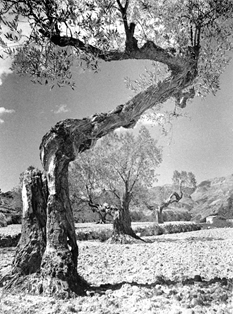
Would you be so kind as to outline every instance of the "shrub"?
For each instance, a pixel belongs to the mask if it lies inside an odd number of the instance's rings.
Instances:
[[[93,230],[89,229],[91,230],[76,230],[76,239],[79,241],[83,241],[98,240],[102,242],[106,241],[111,236],[112,232],[112,230],[111,229],[99,230]]]
[[[166,223],[162,224],[154,223],[155,224],[149,226],[147,225],[133,228],[135,233],[140,235],[140,237],[153,236],[165,234],[185,232],[192,231],[200,230],[201,228],[200,226],[192,222],[193,223],[183,222],[185,223],[179,222],[169,222],[171,223]],[[103,242],[110,238],[112,234],[112,228],[101,229],[100,227],[100,229],[78,230],[76,230],[76,239],[79,241],[84,241],[97,240]]]
[[[142,236],[149,236],[160,235],[164,233],[164,231],[162,227],[158,223],[154,223],[153,225],[146,228],[145,227],[142,233],[141,232]]]
[[[130,214],[132,222],[143,222],[147,221],[147,216],[141,211],[130,211]]]
[[[233,226],[233,222],[229,221],[222,220],[222,221],[220,220],[215,221],[212,225],[213,227],[220,228],[232,228]]]
[[[192,216],[191,215],[188,211],[180,210],[165,210],[163,213],[163,220],[166,221],[190,221]]]
[[[198,225],[194,223],[178,223],[175,222],[171,223],[166,223],[158,225],[156,222],[152,227],[150,227],[153,231],[154,232],[153,235],[170,234],[174,233],[178,233],[192,231],[196,231],[201,229],[202,228]]]

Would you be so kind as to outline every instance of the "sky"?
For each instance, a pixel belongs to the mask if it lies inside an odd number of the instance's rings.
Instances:
[[[96,74],[88,71],[80,72],[78,68],[74,76],[76,87],[74,91],[68,87],[60,88],[56,86],[51,90],[48,86],[43,86],[32,83],[28,76],[18,76],[9,70],[10,60],[0,60],[0,189],[5,192],[11,189],[19,184],[19,175],[31,165],[42,169],[39,157],[39,145],[44,134],[59,121],[68,118],[83,118],[97,113],[110,111],[118,105],[123,104],[133,96],[132,91],[128,90],[124,82],[125,77],[136,79],[145,67],[145,62],[131,61],[113,62],[101,65],[101,70]],[[198,183],[211,178],[229,175],[233,173],[233,62],[232,60],[221,78],[221,89],[216,96],[210,95],[204,99],[197,98],[185,108],[184,112],[189,118],[179,118],[174,120],[168,136],[164,137],[157,127],[148,126],[153,136],[163,148],[163,161],[158,169],[159,179],[158,184],[170,183],[174,170],[194,172]]]

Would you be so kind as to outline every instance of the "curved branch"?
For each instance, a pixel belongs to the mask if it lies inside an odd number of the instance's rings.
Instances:
[[[183,195],[182,191],[180,195],[176,192],[173,192],[166,201],[165,201],[159,206],[159,210],[162,215],[162,213],[163,209],[168,207],[169,205],[173,203],[177,203],[182,199]]]
[[[54,44],[58,46],[63,47],[71,46],[84,52],[90,54],[99,59],[107,62],[114,61],[119,61],[132,59],[143,60],[150,60],[164,63],[172,70],[178,71],[182,69],[184,65],[184,61],[182,56],[175,56],[171,53],[171,49],[164,49],[157,45],[151,41],[147,41],[142,47],[138,48],[131,40],[135,41],[133,36],[135,24],[131,23],[130,25],[128,45],[129,49],[126,48],[125,51],[113,50],[108,51],[104,51],[92,45],[84,43],[82,40],[68,36],[61,36],[56,33],[51,33],[43,29],[38,30],[42,35],[50,40]],[[127,47],[127,38],[126,40],[126,45]]]
[[[176,75],[172,75],[168,78],[156,85],[152,85],[135,96],[124,105],[120,105],[115,109],[109,112],[82,119],[68,119],[57,123],[43,138],[40,147],[40,155],[45,171],[49,171],[50,167],[54,167],[56,160],[61,160],[68,163],[74,159],[77,154],[86,150],[93,146],[99,138],[120,127],[131,128],[136,124],[142,114],[148,109],[158,104],[162,104],[168,99],[176,95],[191,84],[197,74],[197,58],[194,50],[190,48],[190,52],[183,61],[183,65],[184,71]]]
[[[94,146],[98,139],[106,135],[110,132],[120,127],[129,128],[133,127],[137,122],[141,115],[148,109],[156,105],[160,105],[170,98],[180,93],[192,83],[197,74],[198,51],[191,47],[183,60],[183,71],[177,73],[173,72],[170,77],[161,82],[156,85],[152,85],[138,94],[125,104],[119,106],[115,109],[107,113],[96,115],[82,119],[67,119],[56,124],[43,138],[40,147],[40,158],[47,177],[49,193],[49,198],[48,207],[52,209],[55,213],[51,212],[51,217],[55,217],[58,213],[63,220],[63,212],[58,212],[58,208],[63,208],[63,201],[60,197],[60,190],[62,186],[66,184],[68,189],[68,178],[64,177],[68,175],[68,168],[69,162],[73,161],[78,154]],[[166,206],[164,205],[160,211]],[[50,242],[53,240],[56,245],[54,238]]]
[[[88,203],[89,206],[96,209],[97,210],[98,210],[100,205],[98,204],[94,204],[91,199],[90,199]],[[95,210],[94,209],[94,211],[95,211]]]

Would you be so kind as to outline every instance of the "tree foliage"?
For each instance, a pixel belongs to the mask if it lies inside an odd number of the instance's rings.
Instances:
[[[148,209],[153,210],[157,208],[157,210],[161,211],[161,215],[164,208],[167,208],[170,204],[177,203],[181,200],[183,196],[189,197],[195,190],[197,185],[195,175],[191,172],[183,171],[179,171],[175,170],[173,174],[172,180],[173,184],[156,187],[151,189],[147,195],[147,199],[145,198],[144,202]]]
[[[74,161],[70,168],[69,174],[71,197],[76,199],[80,202],[98,201],[102,196],[102,201],[113,203],[109,205],[121,206],[122,201],[126,194],[130,203],[133,199],[138,203],[138,194],[140,190],[151,186],[156,180],[156,169],[161,161],[161,149],[157,147],[157,143],[151,136],[149,132],[145,127],[141,127],[137,136],[129,132],[117,133],[119,132],[113,132],[108,135],[93,149],[83,153]]]
[[[219,88],[219,77],[229,60],[228,51],[232,49],[232,2],[228,0],[176,0],[172,1],[164,0],[157,1],[147,0],[129,0],[123,1],[103,0],[61,0],[57,1],[53,0],[3,0],[1,4],[0,19],[3,30],[0,43],[4,52],[14,57],[13,69],[18,73],[31,75],[34,81],[47,84],[50,80],[57,81],[59,85],[67,84],[74,88],[72,77],[72,66],[77,65],[97,71],[98,67],[98,60],[109,61],[118,61],[128,59],[146,59],[154,62],[153,70],[146,80],[139,80],[142,89],[161,80],[161,70],[158,66],[158,62],[164,64],[170,70],[176,68],[172,57],[178,56],[183,57],[187,52],[187,47],[201,47],[199,55],[198,70],[198,77],[191,83],[197,94],[204,95],[211,91],[215,93]],[[160,51],[162,56],[157,56]]]
[[[180,171],[175,170],[173,174],[172,180],[175,187],[180,187],[181,191],[182,189],[184,193],[189,195],[193,193],[195,191],[197,184],[197,182],[195,176],[192,172],[183,171],[179,172]]]

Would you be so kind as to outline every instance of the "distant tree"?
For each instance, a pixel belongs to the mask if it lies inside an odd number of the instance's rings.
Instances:
[[[192,172],[188,172],[184,171],[179,172],[175,170],[172,177],[173,185],[164,186],[160,187],[159,191],[159,195],[157,197],[157,204],[154,204],[153,199],[152,201],[150,195],[147,200],[144,201],[148,209],[154,211],[155,215],[156,222],[160,223],[164,223],[163,216],[163,210],[167,208],[172,204],[177,203],[182,199],[184,195],[190,196],[191,192],[192,194],[196,188],[196,181],[195,176]],[[160,204],[158,201],[159,198]]]
[[[179,192],[172,192],[170,196],[160,204],[157,213],[157,218],[159,223],[163,223],[163,210],[173,203],[178,203],[182,198],[184,194],[184,190],[188,188],[189,190],[189,191],[188,196],[190,192],[190,191],[194,191],[196,187],[196,181],[195,176],[192,172],[188,172],[184,171],[178,172],[176,169],[173,174],[172,180],[174,185],[174,189],[179,189]]]
[[[194,174],[191,172],[182,171],[180,172],[176,170],[175,170],[173,174],[172,180],[175,187],[181,186],[180,185],[181,181],[183,190],[184,193],[189,196],[191,194],[195,191],[197,184],[197,182]]]
[[[88,206],[95,212],[99,215],[99,223],[106,223],[108,215],[112,216],[109,204],[105,200],[105,191],[101,185],[101,178],[99,175],[99,167],[101,167],[101,156],[97,156],[96,150],[90,150],[90,152],[81,154],[76,162],[70,164],[69,173],[69,183],[70,197],[73,209],[73,211],[84,211]],[[111,199],[108,193],[108,201]]]
[[[166,0],[162,1],[122,0],[111,1],[107,0],[41,0],[2,0],[0,4],[0,22],[2,27],[0,41],[3,53],[10,55],[14,60],[12,68],[16,73],[30,76],[35,83],[47,84],[52,81],[52,87],[56,82],[59,86],[70,85],[73,89],[72,72],[76,65],[96,71],[98,70],[99,62],[121,62],[125,60],[148,60],[160,65],[146,80],[140,80],[140,91],[124,104],[120,104],[115,110],[83,119],[67,119],[56,124],[43,138],[40,148],[40,156],[47,180],[48,194],[45,225],[38,224],[37,227],[46,231],[46,248],[41,251],[42,261],[32,276],[23,277],[22,267],[18,267],[18,272],[14,274],[15,282],[29,281],[28,290],[46,294],[54,293],[61,296],[84,292],[83,282],[77,274],[77,259],[78,253],[73,216],[69,198],[68,179],[68,165],[78,154],[92,147],[98,139],[121,126],[127,128],[133,127],[145,111],[154,107],[155,116],[159,122],[163,114],[163,105],[167,100],[174,99],[174,107],[169,113],[169,117],[177,117],[182,109],[187,105],[187,101],[197,95],[205,95],[211,92],[216,93],[220,87],[219,78],[229,60],[229,52],[232,48],[233,8],[231,0]],[[31,228],[31,233],[36,233],[29,221],[24,220],[24,234],[30,234],[26,228]],[[34,247],[33,240],[29,246]],[[40,290],[36,288],[40,282]],[[25,213],[25,217],[32,218]]]
[[[162,202],[156,210],[156,220],[158,223],[162,223],[164,222],[163,217],[163,210],[168,207],[172,204],[174,203],[178,203],[182,198],[183,197],[182,186],[183,181],[181,181],[179,186],[180,188],[180,193],[176,192],[176,191],[171,193],[171,194],[167,199]]]
[[[131,221],[129,207],[134,198],[136,199],[140,189],[151,186],[156,180],[155,170],[161,161],[161,149],[157,148],[157,143],[151,136],[146,127],[141,127],[138,136],[134,136],[133,134],[128,132],[120,133],[112,132],[103,139],[100,144],[93,149],[89,151],[82,153],[73,163],[70,169],[70,176],[72,183],[71,189],[75,192],[75,196],[81,200],[86,200],[91,207],[100,210],[113,213],[117,212],[119,226],[113,225],[118,229],[114,229],[113,236],[113,240],[122,242],[127,240],[124,235],[129,235],[137,238],[131,227]],[[115,200],[115,204],[98,204],[93,201],[95,197],[101,195],[104,191],[112,194]]]
[[[94,212],[96,212],[99,216],[99,221],[96,223],[102,223],[104,224],[108,222],[107,220],[107,216],[110,215],[112,218],[114,213],[115,208],[107,203],[100,204],[98,203],[94,203],[91,201],[89,201],[88,205],[91,207]]]

